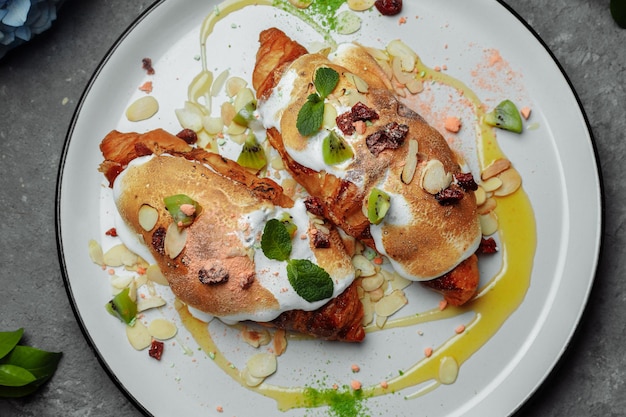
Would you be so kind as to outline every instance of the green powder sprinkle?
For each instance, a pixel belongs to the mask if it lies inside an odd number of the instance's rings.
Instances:
[[[304,394],[307,399],[310,403],[312,407],[317,407],[325,405],[329,405],[329,416],[334,417],[369,417],[369,412],[363,403],[365,397],[362,390],[353,390],[346,386],[341,389],[322,389],[306,388]]]

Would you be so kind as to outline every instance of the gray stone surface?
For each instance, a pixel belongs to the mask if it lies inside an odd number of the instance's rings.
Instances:
[[[21,400],[0,400],[0,416],[95,416],[128,417],[142,415],[110,379],[87,344],[75,319],[65,291],[57,257],[54,222],[56,177],[65,135],[76,106],[91,75],[106,52],[135,17],[150,5],[150,0],[70,1],[66,3],[53,28],[0,60],[0,208],[2,213],[0,226],[0,329],[27,328],[25,342],[49,350],[63,350],[64,356],[57,374],[37,395]],[[605,245],[592,294],[579,328],[558,366],[518,415],[523,416],[620,416],[626,414],[626,359],[623,348],[626,344],[626,292],[623,227],[626,216],[626,182],[621,172],[626,155],[624,111],[626,107],[626,32],[615,25],[609,13],[609,0],[508,0],[509,4],[537,31],[565,69],[585,108],[595,138],[604,180],[605,206]]]

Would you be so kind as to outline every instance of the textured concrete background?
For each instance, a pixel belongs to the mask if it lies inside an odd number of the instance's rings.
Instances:
[[[0,329],[27,328],[26,342],[44,349],[64,351],[64,357],[54,378],[36,395],[24,400],[0,400],[0,416],[93,416],[128,417],[141,415],[109,378],[88,346],[72,313],[64,287],[57,259],[54,222],[56,177],[64,139],[76,105],[91,75],[109,48],[126,28],[151,2],[147,0],[70,1],[66,4],[53,28],[30,43],[10,53],[0,64],[0,207],[2,213],[0,226]],[[626,30],[619,29],[610,18],[608,0],[507,0],[542,38],[563,66],[581,99],[595,136],[605,184],[605,246],[590,301],[574,339],[557,367],[527,405],[519,412],[519,416],[621,416],[626,414],[626,357],[623,350],[626,345],[626,291],[623,223],[626,216],[626,182],[621,171],[626,155],[624,136],[626,129]]]

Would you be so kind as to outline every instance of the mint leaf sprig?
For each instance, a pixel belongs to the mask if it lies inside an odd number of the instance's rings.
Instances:
[[[61,352],[50,352],[19,344],[25,329],[21,328],[15,331],[8,331],[0,332],[0,398],[14,398],[23,397],[34,392],[44,383],[51,378],[56,370],[62,354]]]
[[[276,219],[271,219],[266,223],[261,240],[261,249],[267,258],[287,262],[287,275],[290,283],[298,295],[309,302],[313,302],[332,297],[334,289],[332,278],[324,269],[308,260],[304,259],[289,259],[292,250],[291,237],[284,223]]]
[[[327,67],[321,67],[316,70],[313,82],[317,92],[309,95],[306,101],[300,110],[297,117],[296,126],[299,132],[303,136],[310,136],[319,131],[323,123],[324,107],[324,100],[330,95],[337,85],[339,81],[339,76],[338,72],[331,68]]]

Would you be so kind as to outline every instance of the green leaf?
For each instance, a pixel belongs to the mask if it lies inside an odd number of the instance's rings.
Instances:
[[[61,358],[62,353],[58,352],[50,352],[28,346],[17,345],[9,355],[2,359],[1,363],[11,364],[25,369],[31,373],[37,378],[48,378],[53,375]]]
[[[321,67],[316,70],[314,81],[314,84],[317,91],[322,100],[326,98],[329,94],[330,95],[337,85],[339,80],[339,76],[338,72],[331,68],[327,67]]]
[[[329,298],[333,295],[334,288],[332,279],[328,273],[322,268],[308,260],[290,260],[287,265],[287,272],[289,281],[296,293],[309,302],[313,302]]]
[[[9,364],[0,364],[0,385],[5,386],[14,387],[18,387],[26,385],[36,380],[37,379],[32,373],[25,369],[21,367],[15,365]]]
[[[24,332],[23,327],[15,331],[8,331],[0,332],[0,358],[2,358],[8,354],[17,344],[21,339]]]
[[[300,110],[297,117],[296,126],[299,132],[303,136],[310,136],[319,131],[323,123],[324,109],[324,102],[322,101],[307,100]]]
[[[261,240],[261,249],[267,258],[280,261],[284,261],[288,259],[292,249],[291,238],[284,223],[276,219],[271,219],[266,223]]]

